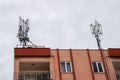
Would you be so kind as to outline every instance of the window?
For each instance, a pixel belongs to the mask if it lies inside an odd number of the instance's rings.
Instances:
[[[61,72],[66,72],[65,62],[61,62]]]
[[[72,72],[72,69],[71,62],[61,62],[61,72]]]
[[[104,71],[103,65],[102,62],[92,62],[92,67],[94,72],[103,73]]]

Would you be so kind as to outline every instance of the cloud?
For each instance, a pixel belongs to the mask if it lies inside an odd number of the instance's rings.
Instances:
[[[12,80],[13,76],[14,54],[14,48],[19,42],[16,36],[18,29],[18,17],[21,16],[25,19],[28,18],[30,19],[30,30],[29,34],[30,38],[31,41],[38,45],[43,45],[47,47],[54,48],[97,48],[97,46],[96,41],[94,37],[92,37],[89,27],[89,24],[94,23],[95,18],[102,25],[103,29],[103,36],[101,37],[102,41],[102,47],[105,48],[115,47],[119,47],[120,41],[119,30],[120,23],[119,25],[120,17],[120,10],[119,12],[120,6],[120,1],[118,0],[68,0],[0,0],[0,29],[0,35],[1,39],[0,46],[1,50],[0,57],[0,66],[2,66],[2,69],[0,75],[0,80]],[[4,77],[7,76],[9,77]]]

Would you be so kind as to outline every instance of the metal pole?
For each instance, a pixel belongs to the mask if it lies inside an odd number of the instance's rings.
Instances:
[[[97,39],[96,37],[97,45],[98,45],[98,49],[101,49],[100,41],[99,36]]]

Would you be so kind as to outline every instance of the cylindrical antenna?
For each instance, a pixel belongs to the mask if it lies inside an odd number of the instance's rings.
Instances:
[[[29,30],[29,19],[27,19],[25,23],[26,25],[26,29]]]
[[[19,17],[19,26],[23,25],[22,24],[22,19],[20,15]]]

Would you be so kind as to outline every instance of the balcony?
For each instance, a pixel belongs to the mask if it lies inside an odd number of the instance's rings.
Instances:
[[[50,72],[46,72],[34,71],[36,72],[32,71],[26,71],[24,72],[19,72],[19,80],[50,80]]]
[[[116,80],[120,80],[120,62],[113,62],[113,64],[115,72],[115,76]]]
[[[116,73],[116,80],[120,80],[120,71],[119,71],[117,72]]]
[[[51,76],[50,75],[50,68],[49,64],[50,66],[49,62],[20,62],[19,65],[19,74],[18,72],[19,76],[19,80],[50,80]]]

